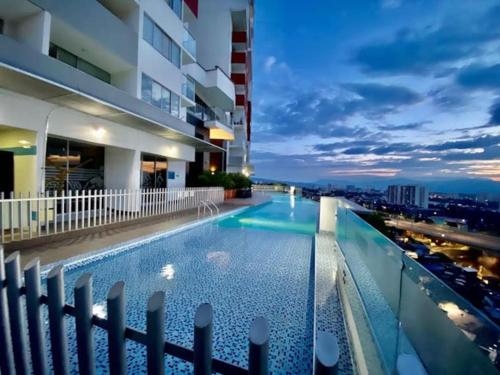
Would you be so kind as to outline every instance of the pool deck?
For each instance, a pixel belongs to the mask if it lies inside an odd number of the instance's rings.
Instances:
[[[186,224],[195,222],[199,219],[196,209],[129,222],[120,223],[120,225],[111,225],[77,231],[31,240],[21,241],[4,244],[6,257],[17,249],[20,253],[22,267],[32,259],[38,257],[42,266],[92,252],[151,234],[174,229]],[[251,199],[234,199],[226,201],[219,208],[221,214],[247,206],[256,206],[271,200],[269,195],[256,193]]]

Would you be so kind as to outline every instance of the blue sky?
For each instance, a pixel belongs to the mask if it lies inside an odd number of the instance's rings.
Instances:
[[[312,0],[308,1],[276,0],[256,0],[255,32],[254,47],[252,160],[258,177],[305,181],[386,178],[436,179],[443,178],[483,178],[500,181],[500,0],[364,0]]]

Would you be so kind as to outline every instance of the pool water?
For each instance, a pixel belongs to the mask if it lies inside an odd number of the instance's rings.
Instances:
[[[193,320],[196,308],[202,303],[209,302],[214,308],[213,350],[215,357],[247,368],[248,336],[251,321],[258,316],[263,316],[268,320],[270,328],[270,366],[273,373],[310,373],[312,366],[314,285],[313,280],[312,237],[315,233],[318,206],[315,202],[276,194],[271,203],[245,210],[236,215],[214,221],[139,245],[121,253],[79,266],[72,267],[64,274],[68,302],[73,303],[73,286],[78,277],[85,272],[93,273],[94,312],[106,316],[106,294],[115,281],[125,281],[127,325],[145,330],[145,309],[148,297],[162,289],[166,294],[166,340],[192,348]],[[145,373],[145,349],[141,346],[128,341],[127,345],[129,373]],[[104,331],[96,329],[96,358],[99,373],[107,373],[107,337]],[[167,357],[167,372],[191,373],[192,367],[183,361]],[[73,369],[77,368],[76,354],[71,356]],[[74,337],[69,337],[70,347],[75,352]],[[68,324],[72,324],[73,319],[68,319]]]

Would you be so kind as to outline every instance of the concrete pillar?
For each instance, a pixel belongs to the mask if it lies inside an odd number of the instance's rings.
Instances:
[[[135,190],[140,189],[141,169],[141,155],[140,151],[107,146],[106,145],[105,150],[104,182],[106,189],[124,189]]]

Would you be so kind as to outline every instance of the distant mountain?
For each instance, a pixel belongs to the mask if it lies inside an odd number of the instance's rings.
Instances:
[[[321,179],[314,182],[286,181],[278,181],[269,179],[254,177],[253,180],[272,183],[273,182],[280,182],[302,186],[325,186],[329,184],[342,188],[348,185],[352,185],[363,188],[373,188],[381,190],[385,190],[389,184],[421,184],[427,186],[430,192],[457,193],[474,194],[487,193],[500,196],[500,182],[496,182],[488,179],[473,179],[469,178],[453,179],[422,179],[418,180],[409,178],[359,177],[353,176],[352,178],[346,179]]]

